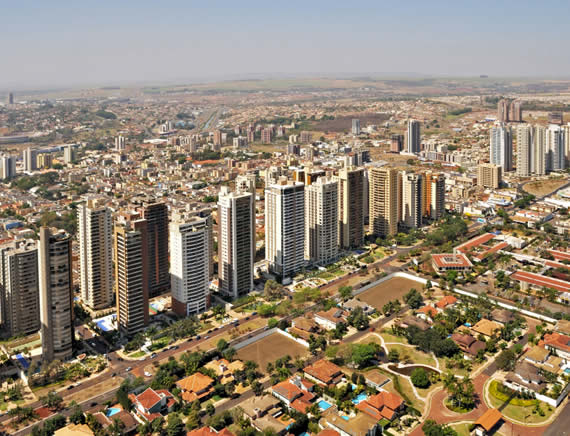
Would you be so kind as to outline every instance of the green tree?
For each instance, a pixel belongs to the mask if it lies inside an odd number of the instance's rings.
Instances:
[[[168,416],[168,422],[166,428],[166,434],[169,436],[181,436],[185,435],[185,426],[179,414],[177,413],[170,413]]]
[[[71,423],[76,424],[84,424],[86,420],[83,412],[80,405],[78,404],[74,401],[72,401],[69,406],[70,406],[71,413],[69,419]]]
[[[355,307],[351,312],[347,318],[347,322],[352,326],[360,330],[365,330],[369,325],[368,316],[364,312],[364,310],[360,307]]]
[[[273,280],[269,280],[265,283],[264,292],[265,297],[271,300],[279,299],[283,294],[283,286]]]
[[[399,353],[397,349],[391,349],[388,354],[388,358],[390,362],[398,362],[400,358]]]
[[[343,286],[339,288],[339,293],[342,299],[345,301],[351,298],[352,296],[353,288],[350,286]]]
[[[63,399],[59,394],[54,391],[51,391],[45,396],[40,397],[40,402],[47,408],[51,410],[58,410],[62,407],[63,403]]]
[[[423,302],[423,298],[421,294],[415,288],[411,288],[409,292],[404,295],[403,299],[406,304],[412,309],[417,309],[421,306]]]
[[[426,370],[423,368],[417,368],[412,371],[410,378],[414,386],[421,388],[425,388],[429,387],[430,383],[430,380]]]
[[[206,406],[206,412],[209,416],[213,416],[215,413],[215,408],[213,404],[212,403],[208,403]]]

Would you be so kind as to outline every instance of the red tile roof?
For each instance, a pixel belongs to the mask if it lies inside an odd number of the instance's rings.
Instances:
[[[432,319],[436,314],[437,316],[437,310],[432,306],[428,306],[430,305],[422,307],[419,310],[418,308],[418,312],[423,313],[431,317]]]
[[[570,262],[570,252],[555,250],[548,250],[549,253],[557,260],[569,260]]]
[[[215,382],[214,380],[208,376],[207,376],[198,372],[177,382],[176,384],[181,390],[189,392],[199,392],[206,389]]]
[[[557,279],[550,277],[524,271],[517,271],[511,275],[511,278],[538,286],[541,286],[554,289],[560,292],[570,292],[570,283],[563,280]]]
[[[543,341],[540,341],[545,345],[555,348],[560,349],[567,352],[570,352],[570,337],[559,333],[553,332],[555,333],[547,334],[545,335]]]
[[[471,267],[472,264],[467,257],[463,254],[458,254],[447,253],[443,254],[432,254],[432,259],[438,268],[453,267],[460,267],[464,268]]]
[[[441,300],[436,303],[436,307],[442,309],[457,302],[457,298],[453,296],[447,295],[449,296],[444,296]]]
[[[159,402],[160,402],[161,398],[153,389],[147,388],[144,392],[136,396],[136,401],[146,410],[150,409]]]
[[[325,384],[329,384],[340,374],[342,374],[341,368],[331,362],[324,359],[321,359],[313,364],[304,368],[304,372],[309,375],[315,378]]]

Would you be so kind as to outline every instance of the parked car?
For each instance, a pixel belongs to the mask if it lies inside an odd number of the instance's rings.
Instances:
[[[127,367],[125,371],[128,372],[130,372],[132,369],[132,367]]]

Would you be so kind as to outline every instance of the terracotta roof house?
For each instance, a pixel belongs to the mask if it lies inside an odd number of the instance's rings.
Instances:
[[[187,436],[236,436],[231,432],[225,428],[219,431],[216,431],[215,429],[206,426],[201,428],[195,429],[189,432],[187,432]]]
[[[189,402],[208,397],[213,391],[214,380],[208,376],[207,376],[198,372],[178,381],[176,385],[182,392],[182,399]]]
[[[342,436],[375,436],[381,433],[381,428],[378,423],[378,420],[365,413],[359,413],[347,420],[344,416],[339,415],[335,407],[331,407],[324,412],[319,423],[319,428],[328,428],[337,432]]]
[[[484,318],[479,321],[473,326],[471,328],[472,332],[483,335],[488,337],[492,337],[499,333],[503,326],[496,322]]]
[[[342,436],[337,431],[327,428],[325,428],[318,433],[317,436]]]
[[[382,391],[376,395],[372,396],[361,402],[356,407],[357,409],[369,415],[378,420],[385,418],[392,421],[403,409],[405,404],[404,400],[396,394],[385,391]]]
[[[446,295],[448,296],[445,296],[439,301],[435,304],[436,308],[442,310],[448,308],[453,307],[457,302],[458,301],[456,297],[450,295]]]
[[[563,359],[564,363],[568,364],[570,361],[570,337],[559,333],[554,332],[550,334],[546,334],[543,339],[538,345],[544,345],[545,348],[549,350],[554,351],[557,355]]]
[[[333,307],[327,311],[322,311],[315,313],[314,317],[314,321],[325,329],[327,330],[331,330],[335,329],[340,322],[346,323],[346,319],[349,314],[345,311],[337,307]]]
[[[329,361],[322,358],[311,365],[304,368],[304,375],[309,379],[320,385],[335,385],[339,383],[343,377],[343,374],[341,368]]]
[[[476,356],[480,350],[485,350],[486,344],[482,341],[477,340],[477,339],[470,335],[466,335],[458,333],[452,334],[450,339],[459,347],[461,351],[470,355],[471,356]]]
[[[426,320],[424,321],[430,322],[437,314],[438,313],[434,306],[427,305],[429,306],[424,306],[417,310],[417,312],[416,316],[421,319]]]
[[[271,393],[280,400],[290,409],[292,408],[301,413],[306,413],[307,408],[311,406],[316,397],[312,392],[314,384],[298,376],[294,376],[289,379],[279,383],[271,388]]]
[[[505,309],[495,309],[491,312],[491,316],[492,320],[500,323],[504,325],[515,320],[516,317],[515,317],[514,313]]]
[[[280,402],[277,398],[270,395],[265,395],[259,397],[255,396],[243,402],[239,406],[246,418],[247,417],[254,428],[261,432],[267,429],[271,428],[280,435],[287,432],[287,425],[277,418],[283,413],[280,407]]]
[[[168,413],[171,411],[176,401],[171,393],[167,390],[155,390],[148,388],[139,395],[130,394],[129,396],[134,406],[136,413],[147,421],[150,422],[156,418]]]
[[[399,325],[404,328],[407,328],[413,325],[414,326],[418,327],[420,330],[425,331],[429,329],[430,329],[430,325],[426,322],[423,320],[413,316],[409,315],[406,315],[399,323]]]
[[[240,360],[236,360],[231,362],[225,359],[219,359],[209,362],[203,367],[213,370],[217,375],[221,384],[226,384],[230,382],[234,381],[233,372],[244,369],[244,364]]]
[[[486,436],[494,433],[494,431],[503,418],[501,412],[497,409],[488,409],[483,415],[479,417],[475,423],[475,427],[474,432],[476,436]]]
[[[387,383],[391,381],[391,379],[376,369],[371,369],[373,370],[368,371],[364,374],[365,380],[366,385],[378,390]]]
[[[71,424],[59,429],[54,432],[54,436],[93,436],[94,434],[87,424]]]
[[[440,274],[444,274],[448,271],[457,271],[464,274],[470,272],[472,268],[472,264],[465,254],[460,253],[456,254],[448,253],[442,254],[432,254],[432,266],[436,273]]]

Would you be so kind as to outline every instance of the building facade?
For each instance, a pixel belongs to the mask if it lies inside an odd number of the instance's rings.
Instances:
[[[408,121],[407,132],[407,152],[415,154],[419,153],[421,149],[421,142],[420,121],[412,119]]]
[[[164,202],[145,205],[142,209],[141,217],[147,221],[147,247],[149,263],[149,297],[155,297],[169,290],[170,284],[168,248],[169,246],[168,237],[169,233],[168,228],[169,221],[168,216],[168,207]]]
[[[503,124],[497,123],[491,128],[490,137],[490,163],[501,166],[504,173],[505,172],[512,171],[513,158],[512,135],[510,127]]]
[[[355,248],[362,245],[364,238],[364,193],[365,185],[364,174],[365,170],[363,168],[347,167],[341,169],[337,178],[339,185],[339,228],[338,235],[340,248],[345,249]]]
[[[395,235],[398,231],[398,172],[394,168],[386,167],[372,167],[369,171],[369,217],[370,229],[374,235],[381,236]]]
[[[420,174],[408,173],[404,172],[402,175],[402,192],[401,217],[403,225],[408,228],[418,228],[422,226],[422,177]]]
[[[325,265],[334,261],[338,255],[338,185],[337,181],[326,177],[319,177],[316,181],[305,187],[305,259],[314,264]]]

